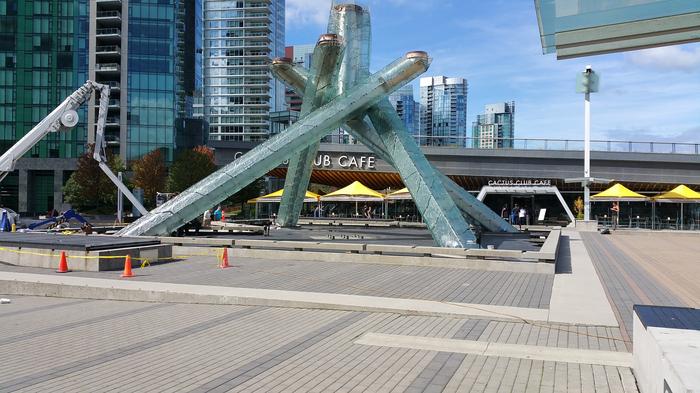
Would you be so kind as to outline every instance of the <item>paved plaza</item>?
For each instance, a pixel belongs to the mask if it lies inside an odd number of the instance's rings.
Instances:
[[[158,302],[102,300],[95,296],[50,297],[6,295],[13,303],[0,305],[0,359],[0,392],[90,391],[283,392],[638,392],[631,368],[631,304],[644,303],[698,306],[697,282],[679,277],[681,269],[698,269],[677,256],[696,253],[699,235],[665,233],[617,232],[609,236],[565,230],[561,241],[556,275],[413,266],[315,262],[296,260],[232,259],[232,269],[218,269],[216,256],[203,256],[209,249],[202,248],[200,256],[135,270],[137,277],[128,281],[119,278],[119,272],[74,272],[62,276],[42,269],[0,265],[0,293],[18,278],[29,284],[63,282],[93,288],[92,294],[121,289],[132,299],[145,292],[187,292],[213,304],[186,304],[178,301]],[[257,305],[215,304],[204,293],[223,297],[254,296]],[[302,299],[315,299],[324,306],[293,306]],[[459,314],[445,311],[452,306],[464,308]],[[670,253],[663,245],[671,244],[676,253]],[[382,305],[394,311],[382,312]]]

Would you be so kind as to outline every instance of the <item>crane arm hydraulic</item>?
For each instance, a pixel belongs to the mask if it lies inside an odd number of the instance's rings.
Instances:
[[[15,169],[16,162],[27,152],[43,139],[49,133],[61,131],[68,131],[77,125],[79,118],[76,110],[89,99],[94,91],[98,91],[100,95],[99,109],[96,130],[95,146],[93,157],[98,163],[101,169],[120,190],[143,215],[148,212],[124,184],[115,176],[106,163],[106,144],[104,132],[109,102],[110,89],[107,85],[88,80],[68,97],[47,116],[43,119],[13,146],[0,156],[0,182]]]

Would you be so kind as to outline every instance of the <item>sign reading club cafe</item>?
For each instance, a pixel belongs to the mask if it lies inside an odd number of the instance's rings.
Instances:
[[[361,155],[357,156],[353,155],[342,155],[335,157],[333,157],[327,154],[319,154],[314,161],[315,167],[322,168],[332,168],[355,169],[376,169],[376,160],[374,156],[368,155]]]
[[[330,169],[334,168],[347,169],[372,170],[376,169],[376,157],[369,155],[355,155],[345,154],[337,156],[333,156],[328,154],[319,154],[314,161],[314,166],[318,168]],[[240,158],[245,152],[238,151],[234,155],[234,160]],[[284,161],[284,165],[288,165],[288,161]]]
[[[551,180],[547,179],[488,179],[488,186],[551,186]]]

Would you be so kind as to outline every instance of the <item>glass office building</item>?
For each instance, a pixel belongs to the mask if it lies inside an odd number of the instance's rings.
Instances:
[[[210,140],[262,141],[270,136],[270,112],[283,109],[285,89],[281,83],[272,78],[268,67],[271,60],[284,55],[284,15],[285,4],[284,0],[263,1],[259,0],[204,0],[204,117],[208,121]]]
[[[462,78],[452,78],[441,76],[420,78],[420,144],[432,146],[465,146],[467,131],[467,98],[468,88],[467,81]]]
[[[419,114],[420,107],[419,103],[414,100],[413,86],[409,84],[389,95],[389,100],[404,124],[409,133],[415,137],[416,141],[420,143]]]
[[[478,116],[472,127],[472,140],[471,147],[476,148],[488,149],[499,148],[513,148],[514,144],[514,120],[515,106],[514,102],[506,103],[491,104],[485,106],[484,114]]]
[[[88,0],[62,1],[0,0],[0,151],[5,151],[30,130],[88,78]],[[44,212],[55,207],[59,209],[62,202],[61,187],[75,165],[75,158],[84,153],[86,138],[86,107],[79,109],[80,123],[72,131],[52,133],[46,137],[17,162],[17,171],[9,175],[0,185],[0,203],[12,209],[23,212]]]
[[[106,130],[108,146],[127,161],[134,160],[155,149],[161,149],[167,161],[174,160],[177,149],[205,143],[206,139],[202,119],[194,119],[195,97],[202,91],[201,57],[202,39],[202,0],[114,0],[95,2],[91,12],[93,23],[91,27],[91,76],[97,81],[112,86]],[[91,113],[90,126],[96,121],[96,116]]]

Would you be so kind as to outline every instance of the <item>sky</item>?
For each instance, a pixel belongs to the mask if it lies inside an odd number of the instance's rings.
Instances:
[[[575,92],[575,76],[590,64],[601,77],[600,92],[591,94],[592,138],[602,140],[700,142],[700,43],[673,46],[566,60],[557,60],[554,54],[543,55],[533,0],[368,0],[361,3],[370,7],[372,18],[372,70],[377,70],[410,50],[426,50],[433,59],[431,67],[423,76],[441,75],[466,78],[469,84],[467,121],[470,126],[486,104],[510,101],[516,102],[515,128],[516,138],[583,139],[583,95]],[[331,0],[286,0],[286,45],[315,43],[319,35],[325,32]],[[414,94],[418,100],[418,82],[414,81]]]

